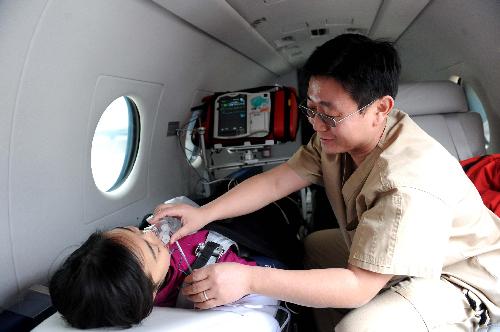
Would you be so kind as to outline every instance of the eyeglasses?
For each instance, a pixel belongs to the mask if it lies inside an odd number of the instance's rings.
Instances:
[[[341,122],[355,114],[361,112],[368,107],[373,104],[375,100],[353,112],[337,120],[336,117],[325,114],[316,110],[314,110],[306,106],[307,104],[307,100],[302,101],[298,107],[308,118],[310,122],[317,116],[321,119],[322,122],[331,127],[335,127]]]

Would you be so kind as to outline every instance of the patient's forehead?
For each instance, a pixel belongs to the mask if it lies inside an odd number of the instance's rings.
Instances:
[[[144,248],[143,241],[140,235],[140,231],[138,232],[132,231],[127,228],[119,227],[104,232],[105,235],[121,244],[131,251],[141,262],[144,266],[146,260],[146,256],[144,252]]]
[[[151,278],[154,283],[159,283],[164,279],[168,271],[170,260],[170,255],[168,249],[165,248],[163,243],[151,232],[145,233],[135,227],[128,227],[124,228],[116,228],[106,232],[109,237],[119,242],[126,247],[135,255],[142,265],[144,272]]]
[[[127,226],[121,227],[122,226],[105,231],[104,233],[109,235],[112,237],[123,237],[128,238],[132,240],[138,240],[141,238],[142,232],[137,227],[131,226]]]

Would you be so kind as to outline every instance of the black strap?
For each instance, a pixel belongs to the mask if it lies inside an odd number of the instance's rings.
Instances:
[[[471,298],[470,292],[468,289],[464,294],[472,310],[476,312],[476,317],[480,317],[479,326],[482,326],[488,323],[490,319],[486,306],[483,302],[479,302],[479,304],[472,296]]]
[[[209,260],[213,255],[215,250],[219,248],[219,244],[214,242],[209,241],[205,243],[205,246],[198,257],[196,259],[192,265],[192,269],[198,269],[206,265]]]

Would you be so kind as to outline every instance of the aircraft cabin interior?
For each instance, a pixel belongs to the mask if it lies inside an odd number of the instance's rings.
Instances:
[[[0,5],[0,191],[0,331],[68,331],[72,329],[52,305],[48,284],[59,267],[94,232],[132,225],[143,229],[157,206],[165,201],[204,205],[250,177],[286,163],[302,145],[307,145],[314,131],[299,105],[308,98],[308,77],[302,68],[311,54],[323,43],[346,32],[392,43],[401,60],[400,86],[393,106],[407,113],[427,134],[440,143],[457,162],[500,153],[500,1],[494,0],[157,0],[1,0]],[[255,250],[286,263],[290,268],[301,268],[302,241],[313,231],[340,227],[323,186],[313,184],[248,215],[216,223],[211,230],[226,235],[231,223],[239,225],[241,233],[235,239],[242,252]],[[257,295],[246,302],[206,310],[154,307],[150,315],[129,331],[316,331],[311,312],[302,306]],[[500,323],[480,327],[480,331],[500,331]],[[493,180],[499,185],[499,172]]]

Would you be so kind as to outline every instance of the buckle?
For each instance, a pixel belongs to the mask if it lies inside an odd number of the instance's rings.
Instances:
[[[219,244],[218,247],[214,249],[210,256],[212,256],[216,257],[217,262],[218,261],[224,253],[225,251]],[[200,243],[196,246],[195,251],[195,256],[198,257],[201,255],[206,246],[206,243]]]

